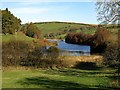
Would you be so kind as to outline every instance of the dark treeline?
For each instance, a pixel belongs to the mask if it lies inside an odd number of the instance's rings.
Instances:
[[[108,40],[108,36],[109,38],[110,32],[109,31],[103,28],[98,28],[98,29],[94,35],[79,33],[71,33],[67,34],[66,39],[65,37],[65,42],[68,43],[78,44],[83,45],[87,45],[91,46],[91,53],[100,53],[104,52],[107,46]]]

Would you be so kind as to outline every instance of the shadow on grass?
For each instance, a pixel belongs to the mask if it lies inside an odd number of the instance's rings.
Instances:
[[[53,90],[59,90],[57,89],[62,90],[102,90],[100,89],[104,90],[108,90],[111,88],[106,87],[108,88],[101,86],[89,86],[81,84],[80,84],[73,82],[67,81],[53,80],[50,79],[45,77],[34,77],[32,78],[25,78],[24,80],[17,82],[19,83],[24,86],[24,85],[29,87],[29,85],[37,86],[38,88],[41,87],[42,87],[48,90],[50,89]]]
[[[57,75],[61,74],[59,75],[72,76],[85,76],[89,75],[102,74],[110,74],[113,72],[103,72],[101,67],[97,67],[96,64],[97,63],[89,62],[80,62],[76,63],[76,64],[73,68],[67,69],[63,69],[53,70],[55,69],[51,70],[48,70],[43,73],[48,74],[52,74],[50,75],[59,74]]]
[[[96,63],[92,62],[79,62],[73,67],[77,69],[88,70],[99,70],[101,68],[97,66]]]
[[[119,87],[120,89],[120,76],[107,76],[107,78],[108,78],[112,81],[110,83],[112,87]]]
[[[102,76],[102,74],[104,78],[106,74],[107,76],[109,76],[107,75],[114,76],[115,72],[113,69],[113,72],[110,68],[111,71],[107,71],[102,68],[101,68],[98,70],[85,70],[72,68],[67,69],[69,68],[65,69],[66,68],[62,69],[51,69],[43,71],[44,74],[55,75],[69,76],[75,77],[86,76],[93,76],[94,77],[95,75],[96,79],[98,77],[102,77]],[[101,76],[99,76],[100,74]],[[97,77],[97,75],[98,75],[98,76]]]

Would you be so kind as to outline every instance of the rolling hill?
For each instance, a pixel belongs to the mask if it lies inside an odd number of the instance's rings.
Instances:
[[[41,30],[43,36],[46,38],[57,38],[64,39],[64,37],[65,37],[67,33],[71,32],[75,32],[79,33],[80,32],[88,34],[94,34],[96,30],[96,26],[98,25],[87,24],[79,23],[65,22],[35,22],[37,23],[33,23]]]

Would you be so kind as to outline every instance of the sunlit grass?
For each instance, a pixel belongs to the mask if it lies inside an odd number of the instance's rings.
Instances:
[[[111,83],[112,79],[109,77],[114,76],[116,75],[114,74],[116,70],[114,69],[107,69],[93,70],[89,70],[71,69],[65,68],[63,69],[48,69],[44,70],[40,69],[31,69],[25,70],[26,69],[18,70],[13,70],[15,69],[9,70],[5,70],[3,73],[3,88],[41,88],[54,89],[58,88],[63,89],[74,88],[72,89],[79,88],[87,89],[90,88],[97,88],[102,89],[104,88],[109,89],[110,87],[113,88],[111,85]]]
[[[64,30],[69,30],[67,31],[72,30],[74,30],[71,32],[81,32],[82,31],[86,34],[94,34],[96,30],[96,29],[92,27],[92,24],[91,26],[87,24],[69,23],[60,22],[58,23],[54,22],[51,22],[47,23],[38,23],[34,24],[41,30],[43,36],[46,34],[54,33],[54,34],[62,32],[64,32]],[[53,38],[60,38],[64,39],[66,35],[67,34],[60,34],[62,35],[58,35]],[[81,27],[82,30],[80,30]]]
[[[32,38],[27,36],[21,32],[19,32],[14,35],[10,34],[4,35],[3,33],[2,38],[2,42],[6,42],[18,40],[21,41],[26,41],[30,42],[34,40],[36,38]]]

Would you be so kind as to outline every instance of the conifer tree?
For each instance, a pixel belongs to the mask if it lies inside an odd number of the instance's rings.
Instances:
[[[11,34],[15,34],[16,30],[17,32],[21,24],[21,20],[14,16],[8,9],[7,7],[5,10],[2,10],[2,33],[7,34],[7,33]]]

